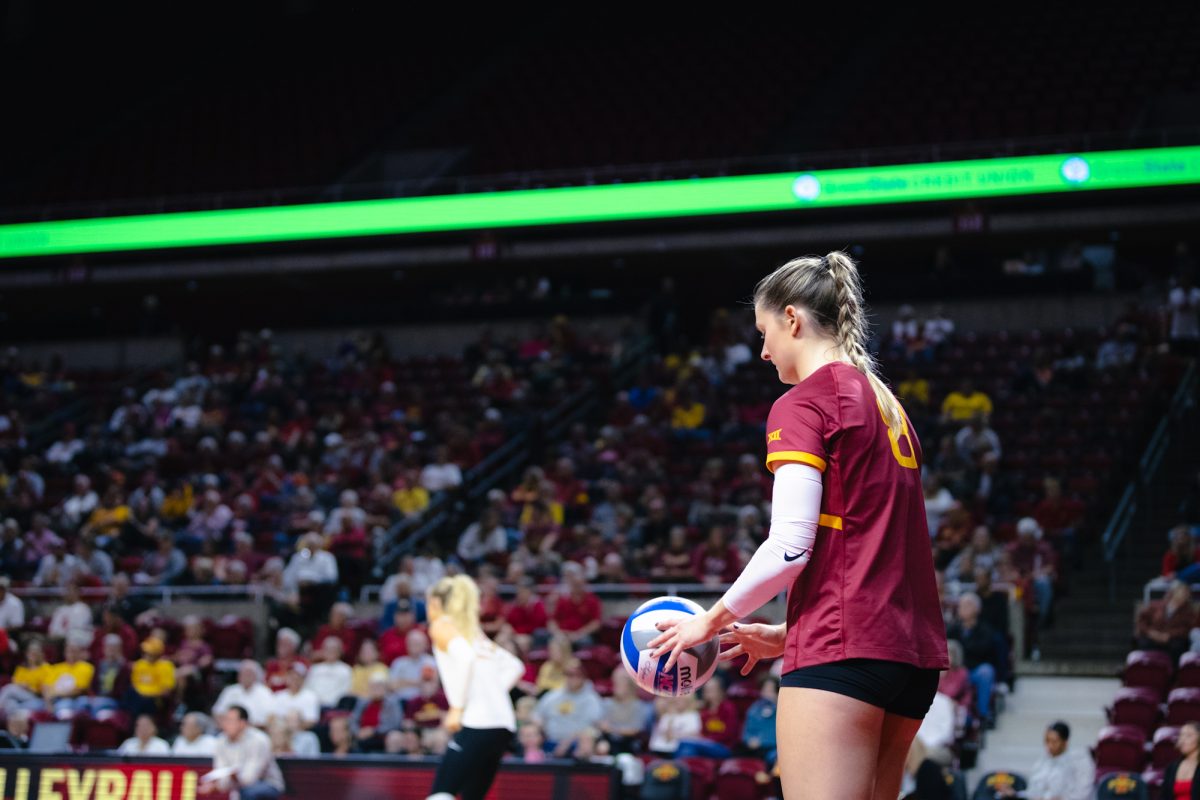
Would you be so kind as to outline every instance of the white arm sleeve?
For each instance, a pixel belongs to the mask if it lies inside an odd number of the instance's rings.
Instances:
[[[457,635],[449,644],[447,650],[448,657],[443,659],[441,680],[448,703],[453,708],[461,709],[465,706],[470,675],[475,659],[475,651],[463,636]]]
[[[819,522],[823,486],[822,473],[813,466],[799,463],[786,463],[776,469],[772,493],[772,515],[769,535],[760,545],[749,562],[724,596],[723,601],[726,608],[740,618],[749,615],[790,586],[810,559]]]

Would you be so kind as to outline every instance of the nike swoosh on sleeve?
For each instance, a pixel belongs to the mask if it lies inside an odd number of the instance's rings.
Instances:
[[[792,562],[803,556],[808,554],[810,551],[806,550],[802,550],[799,554],[791,555],[786,553],[782,556],[786,562]]]

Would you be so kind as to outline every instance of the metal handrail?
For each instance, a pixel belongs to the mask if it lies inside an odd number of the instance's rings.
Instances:
[[[1118,552],[1127,537],[1139,507],[1139,497],[1145,494],[1152,486],[1169,449],[1171,429],[1182,419],[1193,404],[1193,396],[1197,387],[1197,371],[1194,361],[1186,369],[1173,395],[1166,413],[1153,432],[1138,463],[1137,472],[1126,487],[1112,515],[1101,539],[1103,557],[1109,565],[1109,589],[1110,601],[1116,601],[1116,590]]]

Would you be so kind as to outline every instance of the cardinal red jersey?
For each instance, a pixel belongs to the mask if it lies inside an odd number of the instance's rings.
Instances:
[[[809,464],[823,473],[821,515],[811,559],[788,592],[784,673],[799,667],[853,658],[872,658],[910,663],[922,668],[948,669],[946,635],[937,591],[920,474],[922,451],[908,419],[900,436],[892,437],[868,378],[848,363],[831,361],[774,401],[767,423],[767,467],[773,472],[784,462]]]

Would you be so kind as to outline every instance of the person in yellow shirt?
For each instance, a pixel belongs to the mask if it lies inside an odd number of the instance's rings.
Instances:
[[[42,698],[44,688],[53,668],[46,662],[44,649],[40,640],[32,640],[25,647],[25,662],[15,668],[10,684],[0,688],[0,709],[8,716],[19,710],[41,710],[44,706]]]
[[[897,388],[897,397],[906,405],[911,407],[928,408],[930,401],[930,388],[928,380],[921,378],[915,370],[909,370],[905,378]]]
[[[574,659],[571,642],[564,636],[557,636],[548,641],[548,658],[539,668],[536,680],[536,685],[539,691],[543,692],[563,688],[566,682],[565,667]]]
[[[64,660],[51,666],[43,688],[43,696],[47,704],[57,712],[68,711],[84,711],[90,709],[89,694],[95,674],[94,666],[86,659],[87,650],[90,645],[90,637],[77,631],[68,636],[64,652]]]
[[[428,491],[416,480],[406,477],[396,478],[393,485],[392,504],[407,518],[421,513],[428,507],[430,500]]]
[[[160,509],[160,515],[166,521],[174,521],[186,518],[194,506],[194,490],[190,483],[181,480],[181,483],[173,488],[164,499]]]
[[[967,422],[979,413],[989,417],[993,410],[992,402],[988,395],[976,389],[968,378],[962,381],[959,388],[947,395],[942,404],[942,416],[944,421],[951,422]]]
[[[81,530],[81,536],[102,537],[114,537],[119,535],[122,528],[130,519],[130,509],[123,499],[119,486],[113,485],[105,492],[100,506],[94,509]]]
[[[132,715],[145,713],[153,715],[160,711],[176,686],[175,666],[170,660],[163,658],[164,644],[161,639],[151,636],[142,643],[143,657],[132,664],[130,691],[127,694],[125,706]]]
[[[680,393],[679,399],[672,409],[671,424],[675,430],[694,430],[703,425],[706,414],[706,406],[694,398],[689,390]]]

